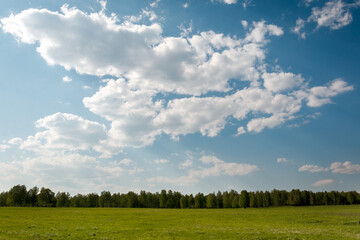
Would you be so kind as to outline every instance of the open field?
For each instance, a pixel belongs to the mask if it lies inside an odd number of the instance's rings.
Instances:
[[[249,209],[130,209],[98,208],[94,209],[68,208],[0,208],[0,239],[360,239],[360,206],[316,206],[314,207],[288,207]]]

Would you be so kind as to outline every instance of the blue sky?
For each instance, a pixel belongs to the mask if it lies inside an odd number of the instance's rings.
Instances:
[[[18,184],[49,187],[55,191],[68,191],[73,194],[109,190],[113,192],[171,189],[187,193],[238,190],[305,189],[314,191],[353,190],[359,191],[360,157],[360,104],[359,83],[360,1],[331,0],[327,1],[308,0],[290,1],[223,0],[87,1],[21,1],[0,3],[0,150],[0,192]]]

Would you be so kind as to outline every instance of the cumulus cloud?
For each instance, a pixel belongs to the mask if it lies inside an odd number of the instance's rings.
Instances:
[[[332,0],[325,3],[324,7],[313,7],[310,15],[306,21],[300,18],[296,20],[296,24],[292,29],[291,27],[291,32],[295,33],[300,37],[304,39],[306,38],[306,33],[302,30],[305,28],[305,24],[312,22],[316,23],[316,30],[322,27],[327,27],[333,30],[337,30],[350,24],[353,19],[351,11],[355,8],[360,7],[360,1],[358,0],[351,3],[345,2],[341,0]],[[313,0],[305,0],[305,5],[308,7]]]
[[[162,26],[154,21],[148,24],[143,23],[143,17],[156,19],[148,8],[142,11],[139,18],[128,18],[124,21],[120,21],[116,14],[106,15],[105,7],[99,12],[89,14],[78,9],[64,5],[59,13],[44,9],[29,9],[0,20],[3,31],[13,35],[20,42],[38,45],[37,52],[51,65],[61,65],[67,70],[74,69],[79,73],[99,76],[110,75],[116,79],[106,81],[94,95],[83,99],[86,108],[109,122],[109,129],[97,122],[89,121],[78,116],[64,113],[59,113],[40,119],[37,123],[37,127],[46,129],[28,137],[20,146],[23,149],[36,151],[48,149],[93,150],[101,153],[103,157],[109,157],[120,152],[125,147],[142,147],[153,144],[157,136],[165,133],[175,140],[180,136],[200,132],[203,136],[216,137],[233,119],[247,121],[246,127],[238,127],[237,135],[249,132],[258,133],[267,128],[273,128],[295,118],[295,114],[302,109],[304,100],[311,107],[318,107],[331,102],[331,98],[339,94],[354,89],[341,79],[337,79],[328,85],[310,88],[301,75],[289,72],[267,72],[264,68],[269,37],[282,35],[283,31],[280,27],[262,21],[246,24],[247,33],[243,38],[229,36],[211,31],[175,36],[162,36]],[[246,83],[244,88],[236,88],[229,84],[229,80]]]
[[[354,7],[358,7],[359,5],[358,3],[354,4],[348,4],[340,0],[333,0],[325,3],[322,8],[315,7],[312,9],[312,13],[308,20],[309,21],[313,21],[317,23],[317,28],[324,27],[328,27],[334,30],[339,29],[351,23],[352,21],[352,15],[350,9]]]
[[[321,106],[325,104],[331,103],[331,97],[332,97],[345,92],[354,90],[353,86],[347,84],[344,80],[339,78],[334,80],[327,86],[314,87],[309,90],[309,93],[307,97],[307,105],[310,107],[317,107]]]
[[[304,165],[298,169],[300,170],[298,171],[308,171],[313,173],[315,172],[319,172],[332,171],[332,173],[349,174],[353,174],[360,173],[360,164],[353,164],[349,161],[345,161],[344,163],[339,162],[335,162],[330,165],[330,167],[326,168],[320,167],[316,165]]]
[[[330,165],[330,168],[333,173],[349,174],[353,174],[360,173],[360,164],[353,164],[349,161],[345,161],[344,163],[339,162],[335,162]]]
[[[334,180],[332,179],[323,179],[325,180],[320,180],[314,183],[312,186],[325,186],[330,184],[334,182]]]
[[[312,173],[319,172],[324,172],[330,170],[327,168],[320,167],[316,165],[305,165],[301,166],[298,170],[300,172],[304,171],[308,171]]]
[[[199,181],[199,179],[212,176],[239,176],[246,175],[258,170],[258,167],[255,165],[243,163],[238,163],[232,162],[228,163],[214,156],[202,156],[199,161],[206,166],[199,169],[188,169],[188,175],[175,178],[161,177],[156,177],[148,178],[147,180],[149,184],[155,183],[159,183],[159,182],[175,184],[182,186],[191,185]],[[210,167],[205,167],[208,165],[213,165]]]
[[[72,114],[62,113],[58,113],[39,119],[36,123],[36,128],[44,128],[44,131],[37,132],[34,136],[30,136],[20,144],[20,149],[29,150],[37,152],[56,150],[68,150],[72,151],[77,150],[89,150],[98,145],[102,139],[106,139],[107,135],[106,128],[105,126],[97,122],[86,120],[81,117]]]
[[[293,73],[285,72],[281,72],[279,73],[265,73],[261,76],[264,80],[264,85],[267,89],[271,91],[276,92],[287,90],[290,90],[297,87],[301,86],[304,80],[300,74],[296,75]]]

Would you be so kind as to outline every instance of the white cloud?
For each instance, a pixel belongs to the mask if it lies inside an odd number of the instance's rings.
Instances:
[[[236,4],[237,2],[237,0],[217,0],[218,2],[226,4]],[[211,0],[212,2],[215,0]]]
[[[68,150],[72,151],[77,150],[89,150],[97,146],[103,140],[107,138],[106,127],[99,123],[83,119],[83,118],[72,114],[62,113],[57,113],[38,120],[36,123],[36,128],[45,128],[44,131],[37,132],[34,136],[30,136],[25,140],[24,140],[20,146],[21,149],[39,152],[50,150]]]
[[[155,162],[157,164],[162,164],[167,163],[170,161],[166,159],[156,159]]]
[[[160,1],[161,0],[155,0],[154,2],[150,3],[150,7],[154,8],[157,7]]]
[[[212,165],[212,167],[204,167],[200,169],[188,169],[188,175],[175,178],[161,177],[156,177],[148,178],[147,180],[149,184],[156,183],[168,183],[175,184],[180,186],[184,186],[191,185],[199,181],[199,179],[212,176],[239,176],[246,175],[258,170],[258,166],[254,165],[242,163],[233,163],[235,162],[228,163],[221,160],[214,156],[202,156],[199,161],[205,165]]]
[[[221,160],[214,156],[205,156],[201,157],[200,161],[206,164],[211,164],[214,166],[210,168],[206,168],[199,170],[191,170],[189,171],[190,175],[194,176],[198,176],[202,178],[204,177],[211,176],[215,176],[224,175],[233,176],[238,175],[238,176],[242,175],[246,175],[258,170],[258,167],[254,165],[249,164],[237,163],[227,163],[222,160]]]
[[[345,92],[354,90],[353,86],[349,85],[343,80],[339,78],[331,82],[328,86],[314,87],[310,89],[309,88],[309,93],[307,96],[307,105],[310,107],[317,107],[321,106],[325,104],[331,103],[331,101],[330,97],[332,97]]]
[[[301,86],[304,80],[300,74],[296,75],[292,73],[286,72],[281,72],[277,73],[273,72],[275,73],[263,73],[262,77],[264,80],[264,86],[269,90],[274,92],[278,92],[286,90],[290,90],[297,87]]]
[[[122,159],[119,163],[123,165],[128,166],[132,163],[132,160],[127,158],[123,159]]]
[[[332,179],[323,179],[325,180],[320,180],[314,183],[312,186],[325,186],[330,184],[334,182],[334,180]]]
[[[238,136],[246,133],[246,132],[245,128],[241,126],[241,128],[240,126],[237,130],[237,132],[236,136]]]
[[[305,165],[301,166],[298,170],[299,172],[304,171],[308,171],[312,173],[319,172],[324,172],[329,170],[329,168],[326,168],[320,167],[316,165]]]
[[[186,160],[180,164],[180,169],[185,169],[191,167],[193,165],[193,161],[189,159]]]
[[[348,4],[340,0],[331,0],[333,1],[326,2],[324,6],[321,8],[316,7],[312,8],[312,13],[308,20],[309,21],[313,21],[317,23],[317,28],[324,27],[328,27],[334,30],[339,29],[351,23],[352,21],[352,14],[350,11],[351,8],[360,6],[357,3],[353,4]]]
[[[242,20],[241,23],[244,29],[246,29],[248,26],[248,22],[246,20]]]
[[[19,145],[24,141],[20,138],[16,137],[17,138],[13,138],[8,141],[9,144],[14,145]]]
[[[37,50],[50,65],[62,65],[66,70],[75,69],[78,73],[101,76],[111,75],[118,80],[107,80],[94,95],[83,99],[84,105],[92,112],[109,121],[110,128],[106,129],[102,124],[86,120],[77,116],[60,113],[55,114],[38,121],[38,126],[47,128],[24,140],[20,148],[36,151],[47,149],[94,150],[107,157],[120,152],[125,147],[143,147],[152,144],[158,136],[164,133],[177,140],[179,136],[200,132],[203,136],[216,137],[231,119],[248,121],[246,127],[239,127],[237,134],[248,132],[258,133],[267,128],[274,128],[292,119],[301,110],[304,100],[311,107],[317,107],[331,102],[331,98],[343,92],[349,91],[354,88],[339,78],[329,85],[309,88],[300,74],[287,72],[267,73],[264,68],[269,36],[282,36],[283,30],[279,27],[262,21],[249,24],[245,38],[233,37],[211,31],[176,37],[162,36],[162,26],[157,23],[146,24],[142,22],[144,17],[152,19],[152,12],[146,9],[141,12],[140,17],[121,22],[116,15],[106,16],[104,10],[89,14],[78,9],[64,5],[61,12],[55,12],[45,9],[28,9],[10,17],[1,19],[2,29],[24,43],[40,45]],[[232,88],[229,84],[230,79],[245,82],[248,86],[241,89]]]
[[[351,162],[350,161],[346,161],[343,163],[339,162],[335,162],[330,165],[330,168],[333,173],[349,174],[353,174],[360,173],[360,164],[351,164]]]
[[[183,8],[188,8],[189,7],[189,3],[184,3],[183,6]]]
[[[304,29],[305,25],[305,21],[303,19],[299,18],[296,21],[296,26],[291,29],[291,33],[292,32],[296,34],[303,39],[307,38],[306,37],[306,33],[301,31]]]
[[[330,165],[330,167],[326,168],[320,167],[316,165],[304,165],[298,169],[300,170],[298,171],[308,171],[313,173],[316,172],[323,172],[331,170],[333,174],[334,173],[349,174],[353,174],[360,173],[360,164],[353,164],[349,161],[345,161],[344,163],[339,162],[335,162]]]
[[[1,144],[0,147],[0,152],[4,152],[11,147],[11,146],[3,144]]]
[[[70,82],[73,80],[68,76],[64,76],[62,79],[63,82]]]
[[[277,158],[277,163],[286,163],[290,162],[290,160],[286,158]]]

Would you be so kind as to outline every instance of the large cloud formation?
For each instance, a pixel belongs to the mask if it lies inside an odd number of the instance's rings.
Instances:
[[[262,21],[249,24],[247,35],[242,38],[209,31],[196,34],[182,34],[178,36],[162,36],[162,26],[155,22],[156,18],[149,16],[148,24],[140,23],[138,18],[131,18],[121,21],[116,14],[106,15],[104,6],[100,12],[89,13],[64,5],[59,13],[45,9],[29,9],[0,20],[3,31],[14,36],[19,42],[38,45],[37,50],[49,65],[62,65],[66,70],[75,69],[78,73],[100,76],[113,76],[94,95],[83,99],[84,105],[91,111],[107,120],[110,124],[108,129],[102,124],[84,119],[71,114],[57,113],[39,120],[36,126],[47,129],[29,137],[21,144],[21,148],[29,150],[39,149],[94,150],[101,153],[103,157],[109,157],[119,152],[125,147],[141,147],[152,144],[158,135],[165,133],[175,139],[182,135],[200,132],[203,136],[215,137],[231,121],[245,121],[245,125],[239,126],[238,135],[248,132],[258,133],[267,128],[273,128],[293,119],[305,104],[309,107],[318,107],[331,102],[331,98],[339,94],[354,89],[341,79],[335,79],[326,86],[310,87],[301,74],[280,71],[268,72],[265,61],[269,36],[282,36],[283,30],[279,27]]]

